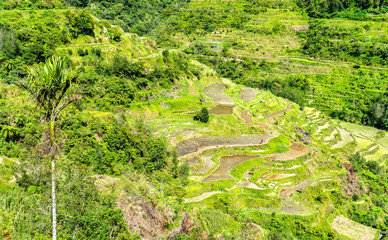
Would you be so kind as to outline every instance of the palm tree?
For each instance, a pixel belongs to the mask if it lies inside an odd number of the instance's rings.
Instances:
[[[66,62],[61,57],[53,57],[47,60],[43,65],[35,65],[27,69],[28,76],[20,82],[18,85],[26,90],[30,93],[31,98],[36,105],[42,111],[43,121],[50,122],[50,132],[49,155],[51,160],[52,170],[52,203],[53,239],[56,240],[57,236],[56,223],[56,200],[55,177],[55,156],[58,151],[56,143],[55,130],[55,122],[62,110],[66,108],[70,103],[77,102],[82,99],[82,91],[74,84],[78,76],[77,72],[74,68],[67,66]]]

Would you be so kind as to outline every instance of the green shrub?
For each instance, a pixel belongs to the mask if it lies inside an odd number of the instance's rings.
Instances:
[[[84,50],[81,48],[80,47],[77,51],[78,55],[81,56],[85,56]]]
[[[201,121],[199,122],[207,123],[209,120],[209,113],[207,109],[206,108],[202,108],[201,111],[196,114],[193,119],[196,121]]]
[[[97,57],[101,57],[101,49],[100,48],[96,48],[95,50],[95,54]]]

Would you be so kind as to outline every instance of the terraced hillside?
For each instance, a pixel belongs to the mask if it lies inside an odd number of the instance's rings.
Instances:
[[[386,22],[377,20],[379,15],[364,21],[339,18],[335,19],[322,19],[314,21],[304,14],[302,9],[298,8],[293,1],[282,1],[278,3],[267,1],[257,5],[245,0],[231,1],[198,1],[194,0],[173,19],[165,31],[173,32],[171,37],[181,49],[196,56],[199,61],[214,66],[218,73],[236,82],[251,86],[265,88],[280,96],[285,97],[305,106],[310,106],[347,121],[369,125],[374,123],[363,116],[372,112],[373,104],[387,92],[387,81],[386,52],[388,47],[386,37],[388,26]],[[209,24],[206,14],[212,15],[213,23]]]
[[[20,37],[20,51],[16,57],[7,59],[1,68],[4,78],[0,83],[0,231],[6,237],[46,239],[50,234],[50,195],[51,173],[44,147],[50,133],[26,92],[15,85],[15,76],[22,77],[19,62],[28,65],[45,60],[45,55],[36,50],[43,46],[43,53],[60,55],[81,74],[75,83],[81,89],[86,89],[83,104],[67,108],[59,118],[57,127],[60,152],[57,161],[59,235],[69,239],[134,239],[288,239],[376,239],[383,236],[388,224],[387,200],[388,131],[330,119],[326,113],[341,114],[345,109],[349,121],[358,122],[357,108],[366,109],[377,97],[386,92],[386,64],[377,57],[370,62],[364,59],[331,55],[319,50],[314,57],[306,46],[315,23],[319,30],[343,32],[339,39],[324,39],[336,46],[350,42],[374,43],[380,47],[385,47],[386,23],[369,20],[361,27],[352,20],[334,19],[314,23],[291,1],[266,1],[257,6],[250,1],[201,1],[197,0],[170,16],[166,28],[170,42],[157,41],[165,48],[160,49],[152,39],[124,32],[121,28],[77,10],[13,10],[0,12],[0,26],[9,26],[0,34]],[[88,34],[72,35],[77,29],[68,18],[72,14],[91,24],[81,29]],[[205,107],[211,118],[205,123],[194,118]],[[55,44],[49,45],[50,39],[56,39]],[[43,31],[44,39],[36,34]],[[35,54],[37,59],[27,62]],[[297,92],[285,91],[291,87]],[[38,44],[31,47],[33,39]],[[58,18],[58,24],[51,21]]]
[[[223,202],[232,208],[239,209],[243,215],[255,219],[254,214],[284,214],[292,217],[305,216],[315,226],[328,227],[339,213],[346,210],[349,206],[338,207],[331,199],[342,192],[342,180],[348,171],[342,165],[351,153],[359,152],[369,158],[386,165],[388,149],[385,144],[386,132],[371,128],[352,124],[333,121],[316,109],[310,108],[301,111],[297,105],[277,97],[267,91],[243,87],[223,78],[217,77],[212,70],[202,65],[203,77],[199,80],[189,80],[184,82],[173,92],[172,97],[158,100],[146,105],[139,105],[131,111],[132,121],[142,117],[154,129],[156,134],[167,137],[177,149],[179,160],[190,165],[190,181],[186,188],[185,204],[195,207],[212,206],[216,208]],[[193,121],[194,113],[204,106],[210,111],[210,123],[200,123]],[[317,195],[325,199],[324,205],[318,204],[314,199]],[[223,234],[225,230],[213,228],[214,234]],[[146,118],[141,116],[140,112],[147,112]],[[256,219],[257,224],[263,224],[263,220]],[[330,211],[322,206],[331,206]]]

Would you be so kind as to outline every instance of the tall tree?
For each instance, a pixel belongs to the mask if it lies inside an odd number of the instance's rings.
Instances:
[[[63,58],[57,57],[52,57],[43,64],[35,65],[27,69],[28,75],[26,78],[20,81],[18,85],[29,92],[32,100],[42,112],[42,121],[49,122],[50,128],[49,155],[52,166],[52,212],[53,234],[53,239],[57,240],[56,217],[56,199],[55,176],[55,160],[58,149],[56,142],[56,138],[55,134],[56,130],[55,123],[60,113],[70,104],[81,100],[83,94],[80,88],[75,84],[78,76],[78,72],[74,68],[67,65]]]

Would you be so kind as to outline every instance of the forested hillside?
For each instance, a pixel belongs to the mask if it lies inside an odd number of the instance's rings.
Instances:
[[[383,0],[369,1],[229,0],[106,0],[2,0],[0,4],[0,239],[57,239],[99,239],[386,239],[388,227],[388,36],[388,3]]]

